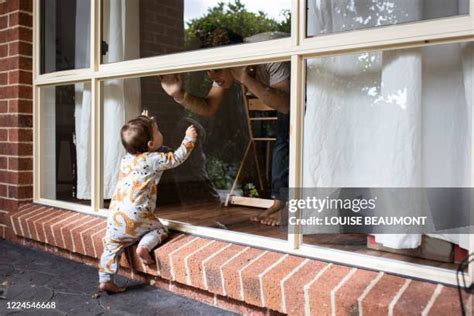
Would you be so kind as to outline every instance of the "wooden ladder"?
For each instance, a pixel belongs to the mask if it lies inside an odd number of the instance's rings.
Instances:
[[[276,113],[276,110],[263,103],[245,88],[242,84],[241,86],[247,120],[247,124],[249,136],[249,141],[242,159],[236,176],[231,189],[226,198],[225,207],[230,204],[263,208],[268,208],[272,206],[274,201],[270,199],[248,197],[233,195],[237,185],[241,179],[242,173],[251,152],[253,152],[258,179],[258,183],[260,190],[264,189],[262,174],[258,159],[256,147],[256,142],[267,142],[266,168],[266,172],[268,175],[268,167],[270,163],[269,144],[277,139],[274,137],[256,137],[253,132],[252,123],[260,121],[276,121],[278,116],[262,117],[256,117],[252,115],[252,112],[257,111],[266,111]]]

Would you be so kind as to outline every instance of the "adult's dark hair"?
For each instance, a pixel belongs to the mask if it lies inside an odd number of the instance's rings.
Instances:
[[[227,28],[217,28],[207,33],[199,36],[202,44],[202,48],[208,48],[236,44],[243,43],[243,38],[242,36]]]
[[[145,116],[140,116],[127,122],[121,129],[121,140],[123,145],[127,152],[134,155],[148,151],[148,142],[152,140],[153,136],[153,128],[154,120]]]

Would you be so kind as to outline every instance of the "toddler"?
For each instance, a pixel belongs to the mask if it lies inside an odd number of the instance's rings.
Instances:
[[[119,179],[110,205],[103,251],[99,264],[99,290],[115,293],[125,291],[125,287],[118,287],[113,280],[113,276],[117,272],[120,255],[126,247],[139,241],[136,252],[144,264],[149,265],[153,263],[149,252],[167,237],[165,229],[154,213],[156,205],[157,185],[164,170],[177,167],[187,159],[193,149],[198,134],[193,126],[188,127],[182,144],[175,152],[161,153],[156,151],[162,146],[163,138],[154,119],[147,116],[148,112],[144,111],[141,116],[131,120],[121,128],[121,139],[127,153],[122,159],[120,166]]]

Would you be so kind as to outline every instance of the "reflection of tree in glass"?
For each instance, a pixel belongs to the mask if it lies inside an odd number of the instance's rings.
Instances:
[[[184,85],[184,90],[191,94],[195,96],[201,97],[203,98],[207,96],[210,89],[212,85],[212,81],[208,77],[205,71],[197,71],[193,72],[185,73],[183,77]],[[188,111],[192,117],[197,114]]]
[[[411,8],[408,1],[378,0],[338,0],[333,3],[334,24],[340,24],[334,31],[346,31],[370,27],[397,24],[403,22],[409,17],[410,13],[407,9]]]
[[[246,115],[244,109],[240,85],[234,84],[230,90],[226,92],[226,97],[216,114],[211,117],[204,117],[187,110],[187,116],[199,122],[204,128],[206,132],[204,143],[204,151],[207,157],[206,166],[210,179],[218,189],[230,189],[238,167],[243,156],[245,148],[249,138],[246,122]],[[193,72],[184,74],[184,90],[195,96],[202,97],[206,97],[212,86],[212,82],[208,77],[206,72]]]
[[[226,4],[222,2],[211,8],[209,8],[207,14],[202,17],[194,19],[187,23],[185,34],[186,47],[206,46],[206,43],[209,39],[210,34],[215,30],[219,28],[225,28],[229,29],[243,37],[246,37],[261,33],[274,31],[290,33],[291,27],[291,19],[289,10],[282,10],[282,14],[283,18],[281,22],[267,16],[267,14],[261,11],[257,13],[248,11],[246,7],[239,0],[235,0],[235,2]]]
[[[236,172],[236,164],[230,164],[226,163],[220,159],[209,155],[206,161],[206,169],[208,173],[210,179],[217,189],[226,190],[231,189],[234,179]]]

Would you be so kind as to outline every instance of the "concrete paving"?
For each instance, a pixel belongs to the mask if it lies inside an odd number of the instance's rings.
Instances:
[[[235,315],[235,314],[203,303],[179,296],[170,292],[120,277],[116,278],[118,284],[126,284],[130,287],[127,292],[114,295],[96,295],[98,282],[97,269],[40,251],[19,246],[0,239],[0,315],[124,315]],[[34,309],[24,310],[12,309],[14,302],[34,302],[55,303],[55,309]]]

